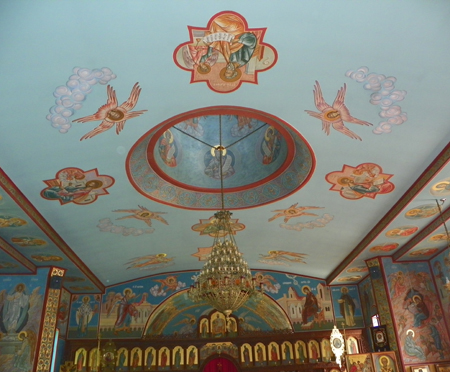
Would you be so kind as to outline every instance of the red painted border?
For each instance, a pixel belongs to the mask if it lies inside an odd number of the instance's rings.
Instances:
[[[233,92],[237,90],[241,87],[242,83],[258,84],[258,73],[266,71],[270,69],[275,66],[278,60],[278,54],[276,49],[269,44],[262,42],[264,38],[267,28],[249,28],[247,21],[242,15],[236,12],[232,11],[222,11],[212,16],[208,22],[207,26],[204,29],[203,27],[187,26],[189,33],[190,40],[181,44],[176,47],[173,53],[173,59],[176,66],[183,70],[191,73],[190,84],[203,82],[207,83],[209,89],[217,93],[225,94]],[[247,31],[253,31],[253,30],[261,32],[261,37],[259,43],[262,47],[267,47],[272,49],[274,53],[274,60],[272,64],[265,69],[257,70],[255,72],[255,81],[244,81],[240,80],[238,85],[234,89],[227,91],[219,91],[213,88],[210,83],[208,79],[202,79],[194,81],[193,70],[187,68],[180,65],[177,60],[176,56],[179,50],[184,46],[189,44],[194,43],[193,36],[193,30],[205,31],[209,31],[211,25],[214,19],[223,14],[232,14],[242,19],[243,22]]]
[[[314,153],[309,143],[298,131],[285,121],[275,116],[259,110],[238,106],[211,106],[185,112],[174,116],[164,121],[156,126],[158,128],[154,137],[159,138],[155,135],[160,135],[168,127],[180,122],[184,119],[201,116],[216,114],[234,115],[239,114],[244,115],[265,121],[270,120],[270,121],[282,123],[296,132],[298,136],[302,139],[303,143],[308,149],[311,155],[311,169],[307,176],[299,187],[293,189],[292,192],[288,193],[279,199],[252,206],[229,208],[231,210],[247,209],[259,207],[285,198],[293,194],[306,185],[314,173],[316,165],[316,161]],[[215,210],[218,208],[193,208],[186,206],[177,205],[161,200],[152,198],[139,187],[134,180],[129,167],[130,160],[135,150],[141,143],[147,139],[148,133],[154,130],[154,128],[138,139],[129,151],[125,162],[126,166],[126,171],[129,181],[138,192],[148,199],[154,200],[160,204],[168,205],[177,208],[191,210]],[[290,133],[288,138],[292,138],[292,147],[287,149],[290,151],[295,153],[295,145]],[[268,181],[262,180],[252,184],[254,186],[266,183]],[[186,188],[183,184],[173,181],[175,186]],[[214,189],[204,189],[208,193],[214,193]],[[277,129],[282,128],[281,124],[276,124]],[[235,189],[226,189],[225,193],[230,192]],[[274,174],[280,175],[282,171],[276,172]],[[283,131],[288,132],[283,127]],[[220,191],[218,188],[216,192]]]

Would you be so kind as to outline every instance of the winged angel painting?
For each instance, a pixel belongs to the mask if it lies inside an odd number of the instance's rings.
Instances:
[[[137,82],[133,87],[130,96],[127,101],[126,101],[119,106],[118,103],[115,91],[109,84],[107,87],[107,94],[108,98],[107,103],[99,108],[97,112],[92,115],[87,116],[74,120],[74,122],[84,123],[86,122],[103,120],[102,121],[99,126],[94,129],[83,136],[80,140],[91,138],[116,126],[116,133],[118,134],[123,130],[126,120],[137,117],[148,110],[130,111],[136,106],[141,90]]]

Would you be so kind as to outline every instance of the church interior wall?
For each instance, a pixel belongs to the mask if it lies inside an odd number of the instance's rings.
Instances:
[[[356,286],[326,286],[323,280],[272,271],[257,273],[262,279],[265,299],[264,306],[253,305],[251,309],[245,307],[232,315],[235,325],[232,331],[218,335],[213,333],[211,319],[214,312],[209,306],[190,304],[185,292],[193,272],[180,272],[153,276],[108,287],[103,295],[97,294],[73,295],[63,288],[58,309],[59,348],[57,355],[61,365],[75,363],[81,349],[85,351],[86,364],[83,371],[96,371],[88,365],[93,349],[110,338],[126,357],[126,366],[131,368],[131,360],[139,361],[140,370],[164,370],[162,348],[167,348],[170,368],[195,370],[219,348],[238,360],[241,369],[257,368],[263,361],[267,367],[293,367],[307,363],[332,363],[323,367],[331,370],[335,364],[328,352],[326,342],[335,323],[349,340],[351,336],[356,342],[358,353],[374,351],[370,333],[371,319],[378,311],[369,276],[364,279]],[[445,275],[448,263],[443,254],[427,262],[394,262],[389,258],[382,258],[384,280],[392,309],[395,330],[399,343],[398,360],[407,370],[419,364],[435,365],[450,360],[450,341],[448,329],[449,293],[445,286]],[[35,362],[43,305],[48,279],[48,269],[41,269],[34,275],[1,276],[1,325],[0,372],[9,371],[8,367],[18,363],[18,351],[25,350],[28,356],[26,368]],[[22,288],[24,284],[28,317],[24,321],[24,327],[13,331],[6,315],[13,294]],[[318,311],[310,317],[304,311],[308,292],[307,287],[318,301]],[[137,312],[122,317],[124,322],[120,322],[120,303],[128,302]],[[317,315],[331,305],[333,317],[331,322]],[[347,295],[355,305],[355,311],[349,319]],[[287,300],[299,311],[292,316],[286,309]],[[258,345],[266,350],[264,360],[258,360]],[[202,335],[201,328],[202,320],[207,320],[209,330]],[[277,358],[270,359],[271,346],[277,347]],[[427,308],[420,313],[415,307],[420,307],[420,299]],[[193,363],[192,350],[198,352],[197,361]],[[145,369],[147,360],[153,357],[149,369]],[[275,319],[286,318],[277,327]],[[319,354],[315,354],[313,345],[318,346]],[[152,328],[152,320],[160,326]],[[169,318],[153,317],[168,314]],[[301,351],[304,344],[304,359]],[[148,349],[149,343],[154,349]]]

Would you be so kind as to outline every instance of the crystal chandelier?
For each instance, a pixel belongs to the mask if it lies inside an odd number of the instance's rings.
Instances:
[[[224,209],[223,166],[223,156],[226,152],[226,148],[222,146],[221,127],[221,119],[220,122],[220,145],[214,147],[214,154],[219,155],[221,190],[221,201],[222,209],[214,214],[214,218],[213,222],[215,233],[212,250],[203,268],[197,277],[194,285],[192,285],[188,291],[189,298],[194,302],[205,301],[214,308],[224,314],[228,318],[230,314],[238,309],[250,298],[259,298],[261,295],[261,289],[259,284],[252,275],[247,263],[242,257],[242,253],[238,249],[234,236],[234,232],[231,223],[231,217],[232,213]]]
[[[238,309],[251,297],[256,297],[261,293],[254,277],[253,278],[247,263],[242,257],[242,253],[239,250],[234,239],[230,219],[232,213],[226,210],[222,210],[214,214],[214,223],[216,230],[212,251],[202,270],[196,279],[195,285],[192,285],[188,292],[190,299],[196,302],[204,300],[214,308],[223,313],[228,317],[234,311]]]

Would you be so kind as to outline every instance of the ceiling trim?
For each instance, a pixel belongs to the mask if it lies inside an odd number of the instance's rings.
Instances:
[[[362,253],[366,248],[393,220],[418,194],[450,160],[450,142],[447,145],[404,194],[399,200],[385,215],[378,223],[361,241],[352,251],[331,273],[326,280],[327,284],[329,284],[337,278],[352,261],[356,259],[358,255]]]
[[[0,249],[1,249],[22,265],[33,273],[37,272],[37,267],[34,263],[29,260],[3,239],[0,236]]]
[[[430,234],[442,225],[443,221],[447,221],[450,217],[450,208],[446,209],[448,210],[442,212],[442,216],[440,213],[432,222],[430,222],[427,226],[420,230],[418,234],[416,235],[391,256],[394,261],[399,260],[403,256],[410,250],[423,240]],[[442,250],[439,250],[435,255],[441,254]]]
[[[103,284],[95,275],[73,251],[37,210],[5,173],[1,167],[0,169],[0,185],[26,214],[36,223],[37,227],[41,229],[43,233],[47,235],[53,242],[83,273],[103,294],[105,287]]]

